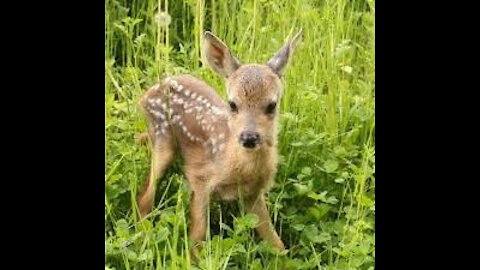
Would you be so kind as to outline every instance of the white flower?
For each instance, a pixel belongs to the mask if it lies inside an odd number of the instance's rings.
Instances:
[[[168,13],[161,11],[155,15],[154,18],[160,26],[167,26],[169,25],[171,21],[171,17]]]
[[[342,66],[341,69],[345,72],[349,74],[353,73],[352,72],[352,67],[348,66]]]

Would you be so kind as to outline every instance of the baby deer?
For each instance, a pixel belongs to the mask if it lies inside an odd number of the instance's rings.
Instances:
[[[138,201],[140,216],[144,217],[152,210],[157,182],[172,161],[176,153],[183,158],[185,172],[192,192],[190,209],[191,219],[190,238],[196,243],[203,240],[206,234],[206,215],[210,195],[217,194],[223,200],[243,199],[246,212],[258,215],[259,219],[256,230],[263,239],[271,243],[280,250],[284,250],[284,245],[271,222],[267,209],[264,194],[271,186],[277,170],[277,141],[278,107],[283,91],[280,77],[292,54],[293,50],[300,40],[301,30],[288,42],[265,64],[241,64],[231,53],[227,46],[210,32],[205,32],[206,58],[212,69],[226,79],[228,102],[224,102],[216,92],[204,82],[190,75],[182,75],[164,78],[161,82],[147,90],[141,98],[139,103],[148,121],[148,135],[151,140],[152,153],[150,174],[144,190]]]

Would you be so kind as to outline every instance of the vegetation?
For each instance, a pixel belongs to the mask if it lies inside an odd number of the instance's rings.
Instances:
[[[105,0],[105,235],[106,269],[363,269],[374,269],[375,261],[375,55],[374,27],[375,9],[373,0],[160,0]],[[245,215],[236,203],[213,203],[210,208],[210,231],[198,264],[192,264],[188,252],[189,192],[179,160],[160,181],[153,218],[141,222],[137,217],[136,195],[148,176],[150,148],[135,143],[135,135],[146,130],[146,121],[138,108],[137,101],[144,91],[166,75],[189,73],[203,79],[224,96],[225,90],[222,78],[215,74],[202,59],[203,32],[209,29],[227,43],[235,55],[244,62],[265,62],[301,27],[305,33],[284,76],[285,94],[280,105],[281,111],[279,139],[280,164],[275,184],[268,196],[271,217],[288,250],[281,254],[259,238],[254,230],[255,216]]]

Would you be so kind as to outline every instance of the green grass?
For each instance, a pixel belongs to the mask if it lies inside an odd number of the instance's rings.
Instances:
[[[105,189],[105,231],[106,269],[366,269],[374,269],[375,261],[375,90],[374,1],[336,0],[323,1],[295,0],[175,0],[165,1],[105,0]],[[244,62],[266,62],[299,28],[303,28],[304,35],[283,78],[285,93],[281,106],[279,147],[280,163],[275,185],[269,194],[269,211],[277,229],[288,247],[288,252],[281,254],[260,240],[253,229],[254,217],[243,214],[236,203],[213,203],[210,209],[210,231],[198,265],[192,267],[188,253],[189,194],[180,163],[176,163],[159,182],[155,209],[150,219],[140,222],[136,215],[136,194],[148,175],[150,153],[148,147],[135,144],[134,135],[146,131],[146,122],[137,105],[139,96],[163,76],[182,73],[191,73],[203,79],[223,96],[225,92],[223,81],[202,60],[203,32],[209,29],[227,43],[237,57]],[[154,19],[159,6],[171,16],[169,26],[159,25]]]

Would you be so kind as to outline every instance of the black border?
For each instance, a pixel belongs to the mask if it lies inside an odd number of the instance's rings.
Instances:
[[[103,269],[105,260],[104,211],[104,127],[104,2],[69,2],[21,1],[21,3],[2,3],[3,24],[2,35],[2,58],[4,86],[3,90],[3,136],[4,173],[2,190],[4,235],[12,238],[2,243],[8,255],[3,257],[17,268],[45,266],[50,269],[60,268]],[[13,259],[19,254],[20,260]]]
[[[479,177],[468,176],[477,161],[463,151],[475,154],[473,142],[478,141],[471,129],[476,117],[474,111],[476,100],[468,96],[476,86],[467,86],[467,80],[478,77],[465,61],[475,63],[468,41],[475,31],[475,19],[479,17],[468,12],[476,12],[475,8],[450,2],[406,2],[376,1],[376,136],[376,216],[376,269],[472,269],[466,266],[475,257],[469,243],[475,244],[473,237],[476,231],[473,205],[479,205],[474,200],[477,196],[467,193],[476,191],[471,180]]]

